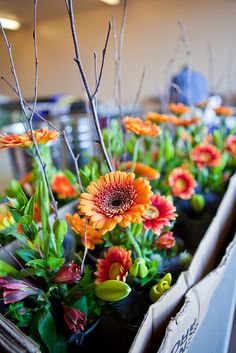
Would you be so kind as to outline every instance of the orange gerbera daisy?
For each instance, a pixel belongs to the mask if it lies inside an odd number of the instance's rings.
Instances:
[[[4,203],[2,204],[0,204],[0,231],[4,230],[8,228],[9,228],[15,224],[15,222],[6,204]]]
[[[196,187],[196,182],[192,174],[185,169],[181,168],[177,168],[173,169],[169,176],[169,184],[172,190],[172,195],[178,197],[182,199],[190,199],[194,192],[194,188]]]
[[[233,110],[230,108],[225,106],[221,106],[219,107],[214,109],[215,113],[219,116],[232,116],[233,114]]]
[[[144,121],[138,117],[134,118],[126,116],[123,120],[126,130],[134,133],[137,135],[147,136],[154,137],[158,136],[161,134],[161,130],[160,127],[148,121]]]
[[[135,164],[131,161],[129,161],[124,164],[124,169],[128,169],[131,170],[134,165],[134,172],[134,173],[149,180],[154,180],[159,178],[160,176],[159,172],[153,168],[144,164],[136,162]]]
[[[80,212],[90,218],[91,225],[95,228],[102,230],[102,234],[104,234],[108,231],[110,231],[118,224],[123,227],[127,227],[129,223],[139,223],[142,215],[151,203],[150,198],[152,194],[149,182],[141,178],[134,180],[136,174],[118,171],[116,172],[112,172],[100,177],[96,182],[91,182],[87,188],[88,193],[81,193],[79,208]]]
[[[149,112],[145,117],[146,120],[151,121],[157,123],[171,123],[173,119],[174,118],[176,118],[172,115],[166,115],[153,112]]]
[[[213,146],[209,144],[202,144],[194,147],[192,151],[192,156],[194,161],[197,165],[200,170],[204,167],[213,167],[219,165],[221,157],[220,151],[214,146]]]
[[[180,126],[187,127],[194,124],[198,123],[201,119],[197,117],[194,117],[190,119],[178,118],[175,117],[172,121],[172,123],[176,126]]]
[[[59,199],[74,198],[78,195],[78,192],[77,191],[69,181],[65,175],[61,173],[59,173],[52,178],[51,185],[52,189],[57,195]]]
[[[0,149],[16,147],[29,147],[33,145],[33,141],[29,130],[27,133],[20,135],[5,135],[7,134],[0,135]],[[46,127],[34,131],[34,137],[37,144],[45,144],[50,141],[55,139],[59,134],[56,130],[53,130],[49,131],[47,127]]]
[[[127,277],[129,268],[132,264],[131,256],[131,251],[125,249],[121,247],[111,247],[104,255],[104,259],[99,259],[97,263],[97,272],[94,273],[98,277],[95,282],[98,284],[107,280],[117,280],[125,282]]]
[[[235,136],[231,135],[233,136],[228,136],[227,140],[226,141],[226,147],[227,151],[229,151],[235,160],[236,158],[236,136]]]
[[[142,217],[144,226],[147,229],[152,229],[152,231],[158,235],[160,234],[162,229],[166,226],[170,226],[170,221],[175,219],[177,215],[175,212],[176,208],[174,207],[172,202],[168,200],[165,196],[161,196],[160,194],[157,194],[150,197],[152,204]]]
[[[181,103],[176,104],[174,103],[170,103],[169,106],[169,110],[174,114],[178,115],[178,116],[188,112],[190,111],[190,108]]]
[[[175,239],[172,232],[171,231],[167,231],[159,236],[157,240],[156,239],[152,247],[157,247],[161,249],[168,249],[172,248],[175,244]]]
[[[85,218],[81,218],[78,213],[73,214],[75,215],[67,214],[66,215],[67,222],[70,224],[72,230],[76,233],[81,236],[81,239],[84,246],[88,249],[92,250],[94,249],[96,244],[99,244],[103,242],[101,232],[95,229],[89,224],[87,219]]]

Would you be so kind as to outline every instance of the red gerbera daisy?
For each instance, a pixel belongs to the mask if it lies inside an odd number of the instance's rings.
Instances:
[[[172,195],[178,197],[182,199],[190,199],[194,192],[194,188],[196,187],[196,182],[192,174],[185,169],[179,168],[174,168],[169,176],[169,184],[172,189]]]
[[[230,152],[234,159],[236,159],[236,136],[228,136],[227,140],[226,141],[226,148],[228,152]]]
[[[99,259],[97,263],[97,272],[94,273],[98,277],[96,281],[97,284],[109,280],[117,280],[125,282],[127,277],[129,268],[132,264],[131,256],[131,251],[125,249],[121,247],[115,246],[117,247],[111,247],[104,255],[104,259]]]
[[[197,165],[200,170],[204,167],[213,167],[219,165],[221,157],[220,152],[217,148],[209,144],[202,144],[194,147],[192,151],[192,156],[194,161]]]
[[[176,208],[172,205],[174,204],[165,197],[160,195],[161,194],[157,194],[152,196],[151,197],[152,204],[150,207],[145,213],[142,217],[144,226],[147,229],[152,229],[152,231],[158,235],[160,234],[162,229],[166,226],[170,226],[170,221],[175,219],[177,215],[176,212],[175,214]]]

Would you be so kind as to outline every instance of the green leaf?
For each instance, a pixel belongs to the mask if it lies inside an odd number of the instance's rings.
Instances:
[[[17,275],[19,274],[17,270],[12,266],[2,260],[0,260],[0,277],[4,277],[10,275],[15,276],[13,275]]]
[[[84,313],[84,314],[87,318],[88,314],[88,309],[87,298],[84,296],[82,296],[79,300],[72,304],[71,305],[72,307],[77,309]]]
[[[26,206],[28,202],[28,200],[24,193],[23,194],[23,190],[22,193],[19,193],[16,198],[17,198],[17,200],[21,206],[22,208],[22,206]]]
[[[124,282],[116,280],[110,280],[102,282],[95,287],[95,293],[97,297],[105,301],[117,301],[122,299],[129,295],[131,288]]]
[[[53,318],[50,312],[49,311],[45,311],[39,315],[38,320],[38,330],[42,340],[44,342],[48,349],[50,353],[51,353],[55,352],[54,348],[57,344],[57,337],[56,330]]]
[[[20,258],[24,260],[26,262],[28,262],[32,260],[33,259],[35,259],[36,254],[34,250],[28,249],[19,249],[17,250],[16,251],[16,252]]]
[[[26,214],[25,215],[21,217],[18,221],[18,224],[25,225],[29,225],[31,224],[33,220],[31,216]]]
[[[28,266],[31,266],[38,269],[47,268],[47,261],[42,259],[36,259],[34,260],[29,261],[25,264]]]
[[[47,261],[48,264],[51,269],[51,270],[55,270],[58,267],[62,266],[64,264],[65,260],[64,258],[57,258],[53,256],[50,256]]]
[[[35,204],[34,196],[32,196],[26,206],[24,210],[24,214],[27,215],[31,216],[32,219],[34,215],[34,202]]]
[[[7,198],[10,203],[12,206],[14,208],[18,210],[20,210],[21,206],[19,202],[18,203],[17,199],[8,197],[9,198]]]

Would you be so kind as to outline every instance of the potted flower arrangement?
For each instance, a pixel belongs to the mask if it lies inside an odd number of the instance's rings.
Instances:
[[[33,121],[37,104],[37,76],[36,15],[37,1],[34,0],[35,18],[34,39],[36,72],[34,108],[30,107],[22,96],[16,73],[10,45],[2,28],[3,37],[7,46],[16,87],[15,91],[21,102],[27,132],[23,135],[0,135],[0,148],[27,148],[35,160],[33,173],[20,183],[14,182],[8,192],[7,199],[0,218],[5,238],[9,236],[16,238],[21,246],[13,253],[3,248],[9,257],[8,261],[0,260],[0,284],[3,301],[2,310],[5,316],[12,321],[39,344],[42,352],[57,353],[80,351],[99,350],[98,341],[107,336],[109,348],[113,340],[118,338],[123,327],[133,337],[151,304],[156,302],[173,284],[181,271],[187,268],[191,260],[191,255],[186,249],[182,234],[190,235],[181,225],[186,224],[186,217],[191,218],[192,212],[202,217],[207,201],[205,195],[209,190],[223,192],[235,167],[235,131],[227,131],[225,123],[210,136],[198,117],[191,115],[191,108],[180,105],[170,105],[170,114],[149,113],[144,118],[128,116],[111,122],[109,127],[101,132],[96,109],[96,98],[101,79],[106,49],[111,27],[109,25],[100,72],[93,92],[89,86],[81,61],[75,26],[72,0],[66,1],[75,50],[75,60],[81,75],[88,98],[102,154],[99,160],[92,159],[82,170],[78,166],[78,156],[74,155],[65,132],[46,121],[50,127],[34,130]],[[60,137],[64,139],[65,145],[75,164],[76,176],[69,172],[54,172],[47,152],[46,143]],[[57,201],[75,198],[78,204],[75,211],[59,216]],[[114,335],[110,321],[115,318],[121,323]],[[206,219],[208,225],[212,217]],[[121,350],[119,343],[115,349]],[[128,345],[122,351],[128,351]]]

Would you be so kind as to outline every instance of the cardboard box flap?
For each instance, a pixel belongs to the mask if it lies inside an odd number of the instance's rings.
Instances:
[[[187,352],[189,346],[198,329],[206,316],[209,306],[215,291],[220,284],[221,286],[221,280],[225,272],[232,264],[235,260],[236,252],[236,235],[233,240],[228,246],[225,254],[217,268],[211,272],[195,286],[188,291],[185,297],[185,301],[183,306],[177,315],[172,319],[167,327],[165,336],[158,353],[174,353]]]

